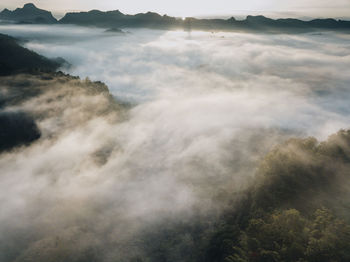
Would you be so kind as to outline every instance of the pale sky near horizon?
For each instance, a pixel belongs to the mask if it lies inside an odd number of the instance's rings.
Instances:
[[[94,9],[105,10],[112,10],[119,9],[121,12],[131,14],[142,12],[152,11],[173,16],[225,16],[241,14],[274,14],[277,16],[286,16],[301,17],[305,16],[314,17],[350,17],[350,0],[254,0],[217,0],[215,1],[191,0],[116,0],[45,0],[1,0],[0,8],[14,9],[17,7],[22,7],[25,3],[32,2],[39,8],[52,11],[56,16],[69,11],[82,11]]]

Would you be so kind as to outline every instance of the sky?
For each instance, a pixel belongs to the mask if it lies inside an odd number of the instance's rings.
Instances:
[[[192,0],[146,0],[102,0],[98,1],[92,0],[31,0],[35,4],[41,8],[51,10],[57,16],[61,16],[68,11],[81,11],[94,9],[105,10],[113,10],[118,9],[122,12],[132,14],[142,12],[152,11],[173,16],[185,17],[186,16],[222,16],[237,15],[256,14],[258,13],[272,16],[311,17],[349,17],[350,11],[350,0],[277,0],[247,0],[243,1],[233,0],[218,0],[214,1]],[[30,0],[5,0],[1,0],[0,8],[7,8],[12,9],[22,6]]]

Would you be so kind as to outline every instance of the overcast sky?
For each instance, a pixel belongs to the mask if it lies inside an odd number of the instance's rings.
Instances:
[[[118,9],[125,13],[131,14],[140,12],[153,11],[174,16],[221,16],[243,14],[254,14],[258,13],[265,14],[274,14],[280,16],[297,16],[301,17],[305,16],[320,17],[350,17],[350,0],[244,0],[217,0],[215,1],[201,0],[104,0],[29,0],[25,1],[21,0],[1,0],[0,4],[0,8],[6,8],[13,9],[20,6],[27,2],[31,1],[39,7],[45,9],[51,10],[56,15],[62,14],[68,11],[89,10],[93,9],[108,10],[113,10]]]

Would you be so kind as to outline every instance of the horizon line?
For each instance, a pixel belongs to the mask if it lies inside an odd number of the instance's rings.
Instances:
[[[324,16],[326,15],[315,16],[303,14],[301,12],[291,11],[282,11],[244,10],[236,10],[230,14],[201,14],[188,16],[174,15],[168,15],[168,13],[158,12],[149,10],[141,12],[131,12],[121,11],[121,9],[82,9],[68,9],[60,11],[56,10],[46,9],[40,7],[32,2],[28,2],[21,7],[14,7],[14,10],[7,7],[2,7],[2,11],[6,9],[12,11],[13,11],[19,8],[23,8],[25,5],[30,4],[34,5],[36,8],[44,10],[51,12],[54,17],[59,20],[69,13],[73,13],[88,12],[96,10],[96,11],[107,12],[118,11],[125,15],[131,15],[151,13],[155,13],[162,16],[167,16],[177,18],[185,18],[208,19],[228,19],[232,18],[245,19],[249,16],[264,16],[264,17],[276,20],[277,19],[283,19],[287,18],[298,19],[304,21],[310,21],[315,19],[319,19],[350,20],[350,16]]]

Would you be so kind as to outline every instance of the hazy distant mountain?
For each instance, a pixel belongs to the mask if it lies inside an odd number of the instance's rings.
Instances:
[[[74,12],[68,13],[57,23],[64,24],[73,24],[85,26],[95,26],[109,28],[131,28],[136,27],[141,28],[164,29],[204,30],[241,31],[255,31],[274,32],[278,33],[283,32],[290,33],[307,32],[315,30],[350,31],[350,21],[346,21],[331,19],[317,19],[309,21],[288,18],[286,19],[272,19],[262,16],[249,16],[244,20],[237,20],[233,17],[229,19],[199,19],[189,17],[185,19],[178,18],[165,15],[162,16],[153,12],[141,13],[134,15],[123,14],[118,10],[104,12],[97,10],[93,10],[86,12]],[[33,4],[27,4],[22,8],[18,8],[12,12],[7,9],[3,10],[0,14],[0,19],[5,20],[11,20],[23,23],[56,23],[57,21],[50,12],[36,8]]]
[[[246,26],[254,28],[258,28],[262,29],[266,28],[275,29],[297,29],[295,30],[302,29],[316,29],[339,30],[350,30],[350,21],[346,21],[331,19],[330,18],[326,19],[316,19],[309,21],[303,21],[301,20],[288,18],[284,19],[276,19],[276,20],[264,17],[265,16],[247,16],[246,20],[244,21]]]
[[[57,21],[50,12],[45,10],[39,9],[33,4],[32,3],[28,3],[23,6],[23,8],[17,8],[16,10],[12,11],[5,9],[0,13],[0,19],[3,20],[7,20],[16,22],[21,23],[48,24],[58,23],[57,22]]]
[[[68,13],[59,21],[59,23],[68,24],[87,25],[92,26],[115,27],[136,27],[159,28],[169,28],[182,26],[179,20],[173,17],[165,16],[167,15],[162,16],[156,13],[150,12],[146,13],[142,13],[134,15],[126,15],[120,12],[119,10],[103,12],[98,10],[93,10],[88,12]]]
[[[244,20],[237,20],[233,17],[229,19],[205,19],[187,18],[184,20],[178,18],[166,16],[162,16],[156,13],[151,12],[133,15],[126,15],[117,10],[113,11],[104,12],[97,10],[93,10],[88,12],[68,13],[58,22],[65,24],[71,24],[108,27],[135,27],[158,28],[168,29],[177,28],[188,30],[196,29],[203,30],[223,30],[227,31],[236,30],[261,30],[273,32],[300,32],[316,30],[350,30],[350,21],[346,21],[331,19],[317,19],[310,21],[304,21],[296,19],[272,19],[261,16],[249,16]]]
[[[331,30],[350,31],[350,21],[344,21],[332,19],[317,19],[309,21],[304,21],[297,19],[293,19],[289,18],[285,19],[273,19],[262,16],[247,16],[246,20],[237,20],[233,17],[227,20],[221,19],[206,19],[186,18],[183,25],[185,29],[189,30],[193,29],[208,30],[218,30],[231,31],[233,30],[274,32],[278,33],[283,32],[289,33],[307,32],[315,30]]]
[[[125,34],[127,33],[122,30],[118,28],[114,27],[112,28],[106,29],[105,32],[119,34]]]
[[[18,44],[16,39],[12,37],[6,35],[0,34],[0,75],[7,75],[20,72],[46,71],[53,71],[57,69],[64,64],[68,64],[65,60],[61,58],[57,58],[53,60],[42,56],[34,52],[23,47]]]

